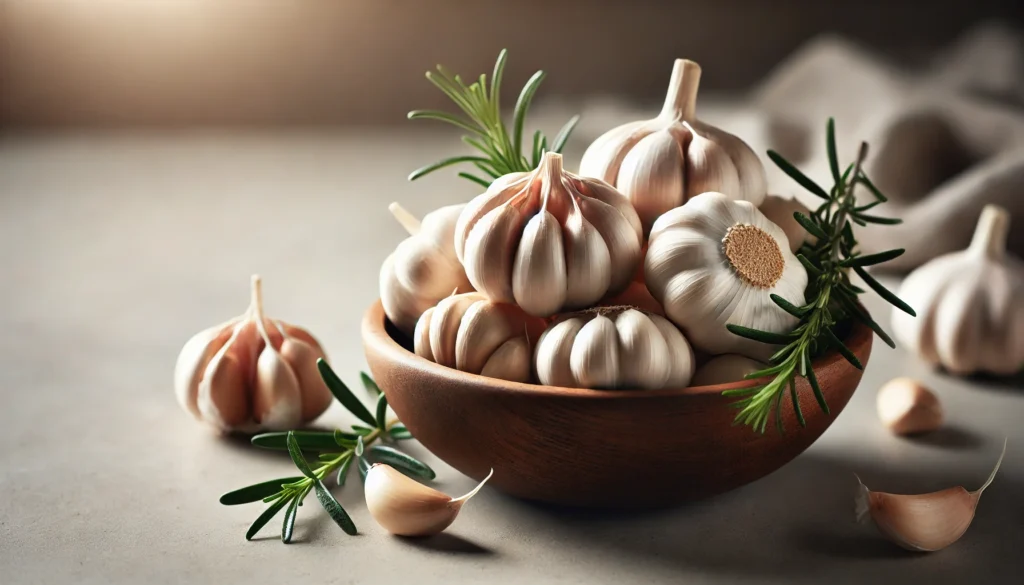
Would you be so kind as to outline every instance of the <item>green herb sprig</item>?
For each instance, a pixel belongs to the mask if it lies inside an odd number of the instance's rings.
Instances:
[[[887,200],[861,169],[867,154],[867,143],[861,143],[856,161],[840,173],[835,140],[834,119],[829,119],[826,132],[826,144],[829,164],[834,186],[826,191],[776,152],[768,151],[769,158],[798,184],[824,201],[810,216],[797,212],[793,216],[817,241],[813,244],[803,244],[797,256],[807,271],[809,280],[805,296],[806,302],[799,306],[777,295],[770,298],[783,310],[799,319],[798,324],[789,334],[778,334],[730,324],[726,327],[734,334],[756,341],[782,347],[771,357],[769,367],[750,374],[747,379],[773,377],[768,383],[751,388],[726,391],[724,395],[741,398],[734,404],[739,410],[735,420],[763,433],[773,413],[779,433],[784,431],[781,410],[787,390],[799,424],[806,426],[797,395],[796,380],[798,376],[806,378],[821,410],[829,415],[829,409],[812,367],[813,358],[832,347],[856,368],[863,369],[863,364],[836,334],[838,324],[852,319],[867,324],[888,346],[895,347],[893,340],[858,303],[857,297],[865,291],[851,283],[848,271],[853,270],[870,288],[895,307],[911,315],[916,315],[912,308],[867,273],[865,267],[880,264],[904,254],[903,248],[869,255],[859,254],[852,224],[863,226],[869,223],[889,225],[899,224],[902,220],[871,215],[866,212]],[[863,185],[873,196],[871,203],[859,204],[854,193],[857,185]]]
[[[501,117],[500,91],[508,51],[503,49],[498,56],[489,85],[486,74],[481,74],[477,81],[466,85],[459,75],[454,75],[439,64],[436,72],[428,71],[426,77],[461,109],[464,116],[436,110],[416,110],[408,113],[408,119],[430,119],[445,122],[468,132],[461,140],[481,154],[450,157],[413,171],[407,178],[411,181],[437,170],[458,164],[468,163],[473,165],[490,180],[464,171],[457,174],[462,177],[486,188],[496,177],[515,172],[526,172],[536,169],[546,151],[560,153],[579,119],[577,114],[563,126],[549,146],[547,137],[538,129],[533,135],[532,149],[525,153],[523,147],[523,137],[526,115],[539,86],[545,76],[544,71],[537,71],[524,86],[514,107],[511,133]]]
[[[256,435],[251,440],[253,445],[261,448],[287,451],[301,475],[270,480],[231,491],[219,497],[222,505],[232,505],[261,502],[270,504],[246,531],[246,539],[250,540],[282,510],[286,510],[282,525],[281,540],[286,544],[291,542],[299,506],[311,491],[315,492],[317,500],[342,530],[351,535],[358,533],[355,523],[323,482],[337,471],[335,482],[342,487],[354,462],[363,481],[372,463],[386,463],[411,476],[423,479],[434,479],[435,473],[428,465],[392,446],[373,443],[383,440],[392,442],[413,438],[405,426],[395,420],[386,421],[387,397],[366,373],[360,373],[366,391],[377,398],[374,415],[338,377],[326,362],[320,359],[317,364],[321,376],[337,401],[358,418],[370,426],[352,425],[350,430],[273,432]],[[307,454],[319,454],[316,462],[307,461]]]

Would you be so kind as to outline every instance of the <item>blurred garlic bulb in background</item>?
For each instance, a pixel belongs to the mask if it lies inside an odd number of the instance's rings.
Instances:
[[[747,375],[767,367],[767,365],[744,356],[733,354],[726,354],[715,357],[698,367],[691,381],[691,386],[708,386],[743,381]]]
[[[789,198],[768,194],[758,209],[771,221],[780,227],[785,233],[790,249],[794,254],[799,250],[803,243],[814,236],[809,236],[807,231],[794,217],[794,213],[798,212],[809,216],[811,212],[807,207],[794,198]]]
[[[318,342],[304,329],[265,317],[263,312],[260,277],[253,275],[251,304],[245,314],[195,335],[184,346],[179,355],[175,369],[175,389],[179,404],[197,418],[223,430],[248,432],[294,428],[319,416],[331,403],[333,397],[321,378],[316,363],[325,354]]]
[[[728,323],[775,333],[786,333],[796,325],[797,319],[778,307],[770,298],[769,294],[777,294],[797,306],[803,305],[807,276],[804,268],[790,250],[783,229],[768,220],[751,202],[734,200],[720,193],[704,193],[694,198],[684,206],[667,212],[652,227],[645,264],[645,277],[649,291],[664,307],[666,316],[682,329],[697,348],[713,354],[734,353],[765,361],[774,352],[771,346],[734,335],[725,328]]]
[[[420,221],[395,202],[388,208],[402,226],[409,232],[410,237],[402,241],[382,265],[379,278],[380,297],[387,317],[394,325],[407,334],[411,335],[421,314],[454,291],[468,292],[473,289],[454,250],[454,233],[456,221],[465,205],[455,205],[442,207],[428,214]]]
[[[902,283],[899,294],[919,315],[915,318],[895,310],[891,321],[895,337],[906,347],[933,365],[939,365],[956,374],[983,372],[1001,375],[1015,374],[1024,366],[1024,262],[1006,255],[1006,242],[1010,220],[1009,213],[1001,207],[990,205],[983,209],[969,249],[935,258],[910,273]]]
[[[535,172],[506,175],[495,180],[485,193],[470,201],[460,216],[455,231],[455,250],[473,287],[495,301],[515,303],[532,316],[550,316],[562,310],[590,306],[607,294],[614,294],[628,285],[640,262],[641,238],[640,221],[628,200],[613,188],[599,180],[581,178],[563,171],[561,154],[548,152]]]
[[[693,375],[694,357],[692,349],[683,334],[667,319],[626,306],[616,307],[601,307],[563,316],[541,335],[534,354],[534,365],[540,382],[545,385],[599,389],[606,388],[639,389],[685,388]]]
[[[681,206],[692,197],[707,191],[721,192],[732,198],[760,204],[766,195],[767,183],[763,165],[750,147],[738,137],[696,119],[696,102],[701,70],[696,62],[678,58],[674,66],[662,112],[654,119],[628,123],[602,134],[584,153],[580,167],[580,175],[601,179],[613,185],[630,199],[637,211],[647,234],[656,219],[668,210]]]
[[[530,362],[531,354],[530,335],[536,336],[543,327],[543,321],[529,316],[513,304],[492,302],[484,294],[472,292],[450,296],[424,312],[417,324],[414,335],[414,350],[416,354],[441,365],[475,374],[518,382],[529,382],[531,373]]]

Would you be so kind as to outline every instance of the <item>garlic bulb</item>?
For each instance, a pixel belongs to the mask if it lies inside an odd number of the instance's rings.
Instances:
[[[956,542],[966,531],[972,522],[981,496],[995,478],[1006,452],[1006,445],[1004,441],[1003,451],[986,482],[977,491],[969,492],[960,486],[926,494],[914,495],[891,494],[871,491],[858,479],[859,487],[855,503],[858,521],[864,522],[870,517],[884,537],[902,547],[912,551],[928,552],[940,550]]]
[[[386,464],[374,464],[365,475],[364,492],[367,509],[380,526],[392,534],[404,536],[427,536],[440,533],[453,523],[464,504],[480,490],[493,474],[493,470],[470,492],[458,498],[452,498],[439,491],[419,483]]]
[[[722,192],[735,199],[746,200],[758,205],[765,197],[767,186],[764,166],[749,146],[739,138],[696,119],[696,100],[701,71],[698,63],[678,58],[674,66],[662,112],[654,119],[629,123],[610,130],[596,140],[584,153],[580,167],[580,175],[601,179],[615,186],[630,199],[639,214],[646,234],[658,217],[669,210],[680,206],[693,197],[708,190]]]
[[[747,375],[767,367],[767,365],[744,356],[733,354],[726,354],[712,358],[697,369],[690,383],[691,386],[706,386],[737,382],[743,381]]]
[[[806,206],[794,198],[789,198],[768,194],[758,209],[771,221],[784,230],[791,251],[795,254],[806,240],[814,238],[807,231],[794,217],[794,212],[799,212],[809,216],[811,212]]]
[[[381,301],[388,319],[397,327],[407,334],[412,334],[418,319],[424,311],[455,291],[468,293],[472,288],[454,251],[454,230],[458,218],[465,205],[446,206],[429,213],[420,221],[395,202],[388,209],[411,236],[397,246],[394,252],[385,259],[380,271],[379,284]]]
[[[895,337],[905,346],[932,364],[939,365],[956,374],[983,372],[1002,375],[1014,374],[1024,365],[1024,263],[1004,254],[1010,218],[1006,209],[993,205],[984,207],[971,244],[966,250],[938,257],[921,266],[905,278],[898,295],[917,311],[917,319],[894,310],[892,322]]]
[[[687,386],[693,373],[694,356],[690,345],[680,331],[666,319],[657,315],[645,313],[628,306],[601,307],[563,316],[542,334],[536,346],[534,362],[539,381],[543,384],[563,387],[644,389],[683,388]]]
[[[293,428],[316,418],[330,405],[332,396],[319,374],[316,362],[325,355],[318,342],[304,329],[265,317],[263,312],[260,277],[253,275],[251,304],[245,314],[195,335],[182,347],[175,369],[175,389],[179,404],[197,418],[223,430],[250,432]]]
[[[475,374],[525,383],[530,380],[530,331],[539,331],[543,326],[543,321],[527,315],[514,305],[494,302],[481,293],[466,293],[450,296],[424,312],[417,324],[414,334],[414,350],[416,354],[438,364]]]
[[[495,301],[516,303],[532,316],[549,316],[561,310],[591,306],[607,294],[613,294],[627,287],[640,261],[640,222],[630,203],[613,188],[599,180],[583,179],[563,170],[561,154],[548,152],[536,170],[530,173],[515,173],[498,178],[486,192],[468,203],[455,228],[455,250],[472,285]]]
[[[877,411],[880,419],[889,430],[898,435],[908,435],[933,431],[939,428],[942,424],[944,416],[941,403],[936,395],[916,381],[909,378],[896,378],[888,382],[880,388],[877,397]]]
[[[736,353],[764,361],[773,353],[771,346],[737,336],[725,329],[728,323],[775,333],[789,332],[798,321],[776,305],[768,295],[775,293],[797,306],[803,305],[807,272],[790,250],[783,230],[769,220],[750,202],[733,200],[721,193],[705,193],[694,198],[684,206],[670,211],[657,220],[652,229],[645,265],[646,284],[651,293],[664,307],[666,316],[682,329],[697,348],[713,354]]]

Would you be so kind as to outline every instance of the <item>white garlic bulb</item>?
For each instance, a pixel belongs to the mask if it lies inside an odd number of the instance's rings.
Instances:
[[[685,206],[669,211],[655,222],[651,234],[645,264],[646,284],[652,295],[663,305],[666,315],[686,333],[687,337],[697,348],[713,354],[738,353],[755,359],[766,360],[774,352],[770,346],[735,335],[725,328],[728,323],[775,333],[786,333],[794,327],[798,320],[774,304],[769,295],[776,294],[797,306],[804,304],[804,292],[807,282],[807,272],[790,250],[783,230],[769,220],[750,202],[734,200],[720,193],[704,193],[690,200]]]
[[[493,474],[493,470],[472,490],[459,498],[452,498],[444,493],[419,483],[387,465],[378,463],[373,465],[366,474],[364,492],[367,508],[373,518],[390,533],[403,536],[428,536],[440,533],[454,522],[463,505],[478,492]]]
[[[319,416],[331,403],[332,395],[320,376],[316,362],[325,355],[318,342],[304,329],[265,317],[263,313],[260,278],[253,275],[251,304],[246,313],[225,323],[196,334],[182,347],[175,369],[175,389],[179,404],[197,418],[222,430],[248,432],[294,428]]]
[[[745,376],[767,367],[764,363],[737,354],[726,354],[714,357],[698,367],[691,381],[691,386],[707,386],[744,381]]]
[[[683,334],[668,320],[658,315],[645,313],[628,306],[601,307],[563,316],[544,331],[537,344],[534,356],[534,364],[540,383],[553,386],[600,389],[646,389],[683,388],[687,386],[693,373],[694,356],[692,349]]]
[[[529,382],[531,353],[530,336],[543,328],[543,321],[529,316],[515,305],[493,302],[483,294],[474,292],[450,296],[424,312],[417,324],[414,335],[414,350],[416,354],[441,365],[484,376],[520,382]]]
[[[696,102],[701,70],[696,62],[678,58],[674,66],[667,95],[661,113],[654,119],[629,123],[610,130],[594,141],[584,154],[580,167],[580,175],[599,178],[613,185],[629,198],[638,212],[646,234],[659,216],[703,192],[717,191],[739,200],[747,200],[758,206],[766,195],[767,185],[764,167],[752,149],[738,137],[696,119]]]
[[[769,194],[759,206],[759,210],[771,221],[783,229],[792,252],[796,253],[805,241],[814,239],[807,231],[794,217],[794,213],[799,212],[810,217],[811,212],[808,208],[795,198],[790,198]]]
[[[455,228],[455,250],[473,287],[496,301],[515,303],[532,316],[550,316],[562,310],[590,306],[607,294],[614,294],[628,285],[639,264],[641,255],[640,221],[628,200],[603,181],[578,177],[563,170],[561,154],[548,152],[536,170],[530,173],[515,173],[498,178],[486,192],[468,203]]]
[[[931,364],[939,365],[956,374],[983,372],[1000,375],[1009,375],[1018,372],[1024,364],[1024,262],[1006,255],[1006,241],[1010,220],[1009,213],[1001,207],[991,205],[984,207],[971,244],[966,250],[938,257],[921,266],[906,277],[898,293],[919,315],[915,318],[895,310],[891,321],[895,337],[905,346]]]
[[[381,301],[388,319],[403,332],[411,335],[421,314],[454,291],[467,293],[473,289],[454,250],[454,234],[456,222],[465,205],[446,206],[429,213],[420,221],[396,203],[391,203],[389,209],[402,226],[409,232],[410,237],[399,243],[394,252],[385,259],[380,271],[379,284]]]

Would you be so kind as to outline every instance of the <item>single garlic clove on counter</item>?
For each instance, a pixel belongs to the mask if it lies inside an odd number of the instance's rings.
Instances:
[[[767,367],[764,363],[737,354],[726,354],[713,357],[697,369],[690,383],[691,386],[707,386],[744,381],[745,376]]]
[[[767,183],[763,165],[750,147],[738,137],[696,120],[696,102],[701,70],[696,62],[678,58],[674,65],[667,95],[661,113],[654,119],[629,123],[610,130],[593,142],[584,154],[580,166],[580,175],[601,179],[618,188],[633,204],[647,233],[657,218],[668,210],[681,206],[692,197],[707,191],[721,192],[732,198],[760,204],[766,195]]]
[[[197,334],[184,345],[175,368],[175,392],[184,409],[197,418],[225,431],[254,432],[260,430],[278,430],[298,426],[319,416],[331,404],[331,394],[316,370],[316,361],[325,355],[317,340],[302,328],[267,318],[263,311],[260,279],[255,275],[252,280],[252,296],[250,306],[244,315]]]
[[[456,254],[465,266],[467,276],[474,288],[496,301],[516,304],[532,316],[546,317],[563,310],[591,306],[606,295],[619,292],[627,287],[641,260],[641,224],[636,212],[625,197],[603,181],[582,178],[563,170],[561,154],[548,152],[536,170],[530,173],[518,173],[499,178],[485,192],[468,203],[459,218],[454,233]]]
[[[693,373],[694,356],[691,347],[682,333],[664,317],[643,312],[628,306],[596,308],[560,316],[541,336],[534,353],[534,366],[541,384],[565,387],[588,388],[660,389],[686,387]]]
[[[942,405],[936,395],[916,381],[909,378],[897,378],[888,382],[880,388],[877,397],[877,411],[880,419],[889,430],[898,435],[908,435],[933,431],[941,427],[944,417]]]
[[[382,265],[379,277],[380,298],[387,317],[394,325],[407,334],[413,334],[417,321],[422,313],[455,290],[466,293],[473,289],[455,252],[454,233],[456,223],[465,205],[446,206],[429,213],[420,221],[397,203],[392,203],[388,208],[396,219],[409,233],[410,237],[400,242],[393,253],[387,257]]]
[[[664,308],[666,316],[680,327],[695,347],[712,354],[736,353],[766,362],[773,352],[772,346],[737,336],[726,329],[727,323],[774,333],[787,333],[796,325],[797,319],[776,305],[769,296],[775,293],[796,306],[803,305],[808,273],[790,250],[783,229],[771,222],[750,202],[733,200],[721,193],[704,193],[690,200],[685,206],[671,210],[657,220],[652,229],[645,264],[645,281],[651,294]]]
[[[366,474],[364,491],[367,509],[380,526],[392,534],[403,536],[428,536],[440,533],[453,523],[464,504],[480,490],[493,474],[493,470],[470,492],[458,498],[454,498],[418,482],[385,464],[374,464]]]
[[[973,520],[981,495],[992,483],[1005,455],[1007,445],[1004,441],[1003,451],[986,482],[976,491],[970,492],[960,486],[926,494],[914,495],[891,494],[871,491],[858,479],[859,486],[855,504],[858,521],[865,522],[870,518],[885,538],[908,550],[926,552],[941,550],[956,542],[966,531]]]

